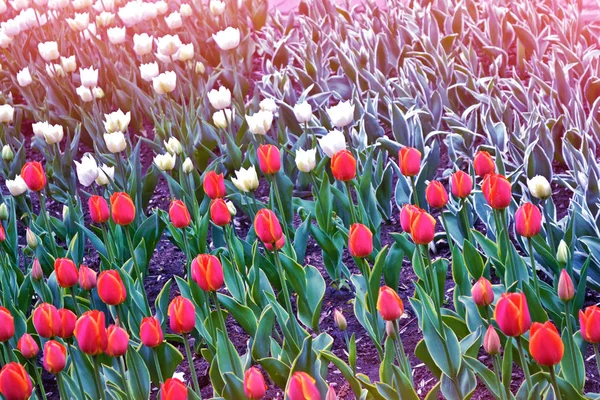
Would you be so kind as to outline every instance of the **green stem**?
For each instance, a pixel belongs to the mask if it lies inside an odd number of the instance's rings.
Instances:
[[[397,319],[393,323],[395,334],[396,334],[395,347],[397,354],[399,365],[401,369],[404,373],[410,380],[412,385],[413,382],[413,378],[410,363],[405,351],[403,345],[402,341],[400,337],[400,332],[399,323]]]
[[[292,239],[286,219],[285,213],[278,188],[277,180],[275,176],[272,176],[272,183],[275,194],[275,198],[279,209],[282,221],[281,220],[287,240],[287,241],[291,241]]]
[[[570,354],[574,354],[575,350],[573,347],[573,334],[571,322],[570,302],[566,301],[568,302],[564,302],[565,308],[565,324],[567,332],[568,337],[567,344],[568,350]],[[580,373],[578,363],[573,360],[573,366],[575,377],[575,381],[579,383],[579,377]]]
[[[556,377],[554,369],[554,366],[550,366],[549,368],[552,384],[554,389],[555,397],[556,400],[561,400],[561,396],[560,391]]]
[[[162,372],[159,361],[157,352],[155,348],[152,349],[154,363],[158,378],[160,384],[164,382],[164,378],[163,377]]]
[[[136,368],[132,368],[129,370],[133,371],[133,374],[135,378],[136,384],[138,388],[138,390],[140,393],[143,389],[140,378],[138,374],[138,372]],[[121,357],[121,361],[124,365],[124,357]],[[128,351],[131,351],[131,349],[128,349]]]
[[[274,250],[274,256],[278,274],[280,279],[280,283],[282,288],[286,309],[288,313],[290,321],[296,321],[293,311],[292,304],[290,299],[290,295],[288,291],[287,282],[285,276],[285,272],[281,263],[279,256],[279,250]],[[293,328],[293,335],[296,343],[299,343],[298,340],[296,328],[294,324],[290,324]]]
[[[64,383],[62,377],[63,371],[56,376],[59,392],[59,398],[62,399],[67,399],[69,398],[67,394],[68,394],[65,388]]]
[[[213,301],[215,305],[222,331],[225,336],[227,336],[227,331],[226,327],[225,322],[216,291],[212,291],[211,294]],[[231,347],[230,343],[226,343],[227,352],[230,359],[231,364],[233,367],[235,375],[238,376],[242,373],[242,371],[238,371],[236,366],[238,365],[231,351]]]
[[[117,166],[123,180],[123,184],[122,189],[123,191],[127,191],[127,181],[126,176],[127,178],[126,170],[120,153],[116,153],[118,154],[115,154],[115,158]]]
[[[410,180],[411,181],[412,195],[413,205],[414,203],[417,207],[421,208],[418,197],[416,187],[416,177],[411,177]]]
[[[38,368],[35,363],[30,360],[31,361],[29,361],[34,371],[35,378],[37,385],[38,388],[40,392],[41,398],[46,400],[47,396],[44,388],[43,385],[40,372]]]
[[[453,247],[453,242],[449,231],[447,222],[442,208],[440,211],[440,213],[444,230],[445,231],[449,249],[450,249],[450,253],[452,253]]]
[[[598,372],[600,376],[600,353],[598,349],[598,345],[599,344],[595,343],[593,345],[596,361]]]
[[[129,385],[127,377],[127,373],[123,359],[123,357],[119,357],[118,363],[120,372],[123,382],[126,387],[127,397],[129,399],[134,400],[135,398],[131,391],[130,385]]]
[[[188,240],[187,235],[184,228],[182,231],[182,233],[184,244],[184,249],[186,258],[185,265],[185,269],[187,273],[189,279],[191,276],[191,269],[189,268],[190,262],[192,258]]]
[[[493,366],[494,370],[494,374],[496,378],[498,389],[499,395],[500,393],[500,400],[504,400],[506,397],[505,389],[503,385],[502,386],[501,372],[502,372],[499,361],[499,357],[497,354],[493,356],[492,357]]]
[[[82,315],[76,298],[74,286],[70,288],[71,296],[74,304],[74,308],[77,315],[77,316],[81,316]]]
[[[354,203],[352,199],[349,181],[344,182],[348,198],[349,204],[350,215],[351,221],[351,225],[358,222],[355,212],[354,207]]]
[[[460,212],[462,221],[466,234],[466,239],[470,242],[472,243],[472,237],[469,220],[467,213],[468,212],[467,201],[464,197],[461,201],[461,210]]]
[[[201,398],[201,392],[197,377],[196,371],[189,343],[188,333],[183,334],[184,341],[184,345],[189,366],[195,392]]]
[[[107,229],[105,223],[100,223],[102,229],[104,242],[106,245],[107,250],[109,258],[111,262],[116,262],[116,259],[113,252],[113,242]],[[101,262],[101,266],[102,268],[102,264]]]
[[[44,222],[48,231],[49,239],[51,243],[52,250],[52,255],[56,258],[59,256],[57,247],[55,242],[51,225],[45,202],[45,197],[42,192],[38,192],[38,199],[40,204],[40,208],[42,213]]]
[[[431,289],[434,301],[439,309],[441,309],[443,300],[443,294],[440,294],[439,289],[439,284],[436,273],[434,270],[433,266],[427,245],[422,245],[424,250],[426,265],[426,276],[428,276],[428,273],[432,275],[428,278],[432,280],[429,283]],[[440,323],[440,327],[442,326]]]
[[[544,204],[542,204],[542,208],[546,225],[546,233],[548,237],[549,243],[551,249],[551,253],[554,254],[556,250],[556,249],[552,232],[551,225],[550,217],[548,213]]]
[[[534,279],[534,286],[538,300],[540,297],[541,299],[540,295],[538,278],[536,269],[534,252],[533,245],[531,238],[527,238],[528,245],[531,262],[531,266]]]
[[[130,251],[133,264],[135,273],[136,273],[138,279],[142,280],[142,285],[143,287],[143,283],[144,277],[141,272],[138,265],[136,256],[135,255],[135,248],[129,231],[128,226],[123,226],[123,229],[125,232],[128,245]]]
[[[527,389],[530,390],[533,388],[532,382],[527,361],[520,336],[519,336],[515,338],[517,342],[519,354],[520,356],[522,365],[522,369],[525,375],[527,384]]]
[[[104,389],[102,385],[100,374],[100,366],[98,362],[97,356],[93,356],[92,359],[93,359],[94,369],[95,380],[96,388],[102,400],[105,400],[105,394]]]

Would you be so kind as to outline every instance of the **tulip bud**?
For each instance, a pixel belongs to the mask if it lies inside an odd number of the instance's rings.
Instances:
[[[192,279],[199,285],[202,290],[207,291],[215,291],[222,287],[224,282],[223,268],[218,258],[209,254],[200,254],[192,261],[191,268]]]
[[[541,175],[536,175],[531,179],[527,181],[528,188],[532,196],[539,199],[545,199],[551,196],[552,192],[551,185],[545,177]]]
[[[21,176],[27,185],[28,188],[33,191],[41,191],[46,185],[46,175],[40,162],[28,162],[21,168]]]
[[[37,236],[28,228],[27,227],[26,234],[26,241],[28,245],[31,249],[36,249],[39,243]]]
[[[208,197],[212,199],[221,198],[226,195],[226,191],[223,174],[218,174],[214,171],[208,171],[203,180],[203,188]]]
[[[9,340],[14,336],[15,332],[14,319],[10,311],[5,308],[0,306],[0,342],[5,342]]]
[[[106,200],[102,196],[94,195],[89,198],[88,202],[88,206],[91,218],[94,223],[102,223],[107,222],[110,216],[110,212],[108,204]]]
[[[179,334],[188,333],[194,329],[196,321],[195,308],[194,304],[190,300],[185,298],[182,296],[176,296],[171,302],[168,309],[168,314],[170,322],[170,327],[173,332]]]
[[[105,143],[106,147],[110,152],[114,154],[119,153],[125,150],[127,146],[127,141],[126,141],[124,133],[120,131],[118,131],[111,133],[105,133],[103,136]]]
[[[2,159],[8,162],[12,161],[14,158],[14,154],[9,144],[3,146],[1,156],[2,154]]]
[[[257,237],[264,243],[276,243],[280,239],[283,234],[281,226],[277,217],[273,211],[263,208],[257,212],[254,221],[254,227]]]
[[[369,228],[362,224],[356,223],[350,227],[348,242],[348,247],[350,254],[354,257],[362,258],[367,257],[372,253],[373,249],[373,242],[372,238],[373,236]]]
[[[247,169],[241,167],[240,170],[236,170],[235,173],[236,177],[232,177],[231,180],[235,187],[242,192],[247,192],[254,191],[258,187],[259,183],[257,174],[254,166],[252,166]]]
[[[494,298],[494,294],[491,283],[485,277],[481,277],[472,287],[471,292],[473,300],[477,306],[482,307],[486,307],[493,303]]]
[[[596,344],[600,342],[600,307],[593,305],[588,307],[584,310],[579,310],[579,318],[581,330],[580,330],[582,338],[587,342]]]
[[[65,346],[59,342],[54,340],[50,340],[45,343],[44,347],[43,362],[43,366],[46,371],[52,374],[58,374],[65,368],[67,355]]]
[[[501,349],[501,344],[500,339],[494,327],[490,324],[485,334],[483,344],[484,350],[490,355],[495,355],[499,353]]]
[[[184,383],[180,380],[176,378],[169,378],[161,385],[160,396],[160,400],[187,400],[188,396],[188,390]]]
[[[17,346],[23,357],[28,358],[32,358],[36,357],[39,352],[39,347],[37,343],[30,334],[24,333],[18,341]]]
[[[6,203],[2,203],[1,205],[0,203],[0,221],[3,220],[8,220],[9,216],[9,212]]]
[[[103,312],[96,310],[91,311],[87,311],[77,320],[74,332],[78,344],[81,351],[89,356],[93,356],[101,354],[107,349],[107,334],[105,322],[105,316]]]
[[[575,294],[575,290],[573,282],[566,269],[562,269],[559,279],[558,284],[557,292],[559,297],[562,301],[566,303],[570,301],[574,298]]]
[[[539,208],[531,203],[525,203],[515,212],[515,228],[518,234],[524,237],[530,238],[536,236],[541,231],[542,221],[542,216]]]
[[[41,280],[44,276],[40,263],[38,259],[39,258],[34,258],[32,265],[31,273],[31,277],[36,280]]]
[[[75,326],[77,320],[77,316],[70,310],[63,308],[58,310],[58,314],[60,318],[60,328],[56,335],[65,340],[66,339],[70,338],[73,334]]]
[[[210,12],[217,16],[218,16],[224,13],[226,7],[226,3],[224,1],[220,0],[210,0],[209,6]]]
[[[515,337],[520,336],[527,332],[531,324],[531,320],[525,295],[522,293],[504,293],[497,303],[495,308],[494,317],[503,333],[507,336]]]
[[[473,163],[476,174],[480,177],[484,177],[489,174],[495,172],[496,168],[494,161],[489,153],[485,151],[478,151],[475,156]]]
[[[561,240],[558,246],[557,253],[556,257],[557,257],[558,262],[562,264],[562,265],[566,265],[567,264],[570,257],[570,252],[568,246],[564,240]]]
[[[176,73],[173,71],[168,71],[160,74],[152,80],[154,90],[157,94],[162,95],[167,94],[175,90],[176,87],[177,77]]]
[[[294,372],[290,381],[288,385],[288,390],[287,395],[290,400],[318,399],[322,399],[320,393],[316,385],[316,381],[308,374],[304,372]]]
[[[28,190],[27,184],[26,183],[20,175],[16,175],[14,180],[9,180],[11,179],[6,179],[6,185],[11,195],[15,197],[20,195],[24,193]]]
[[[226,203],[223,199],[219,198],[211,201],[210,206],[210,214],[211,220],[215,225],[223,227],[230,224],[231,220],[231,214],[229,209]]]
[[[561,362],[564,352],[564,345],[560,335],[553,323],[547,320],[545,323],[534,322],[531,327],[530,336],[529,350],[533,358],[539,365],[551,367]]]
[[[346,150],[341,150],[333,155],[331,159],[331,168],[334,178],[340,181],[344,182],[349,181],[355,178],[356,174],[356,160],[350,151]]]
[[[262,145],[258,148],[257,153],[260,168],[264,175],[271,175],[275,174],[280,171],[281,165],[281,155],[279,150],[275,145]]]
[[[33,392],[33,388],[31,380],[27,372],[23,366],[16,362],[11,362],[3,366],[3,367],[0,371],[0,393],[8,400],[24,400],[29,399]]]
[[[393,340],[396,340],[397,338],[396,332],[394,324],[394,321],[386,321],[386,327],[385,325],[386,335],[389,337]]]
[[[50,338],[58,334],[61,328],[60,326],[61,320],[58,311],[54,305],[47,303],[42,303],[32,312],[32,320],[35,328],[39,336],[45,338]]]
[[[164,338],[162,330],[160,323],[156,317],[145,317],[142,321],[140,327],[140,337],[143,344],[148,347],[153,348],[158,346],[162,343]]]
[[[422,210],[418,211],[420,212],[416,212],[411,215],[410,228],[410,232],[414,243],[417,244],[426,245],[433,241],[435,233],[436,220],[432,216],[426,212]]]
[[[402,208],[400,214],[400,220],[402,229],[404,232],[411,233],[410,227],[413,216],[420,212],[421,209],[411,204],[405,204]]]
[[[190,158],[188,156],[184,161],[182,165],[183,172],[186,174],[188,174],[192,172],[194,168],[193,164]]]
[[[191,222],[191,218],[187,207],[183,201],[179,200],[173,200],[170,205],[169,210],[169,215],[171,222],[175,228],[184,228],[188,226]]]
[[[235,206],[232,201],[226,201],[226,204],[229,211],[232,217],[236,215],[237,211],[236,207]]]
[[[4,227],[0,221],[0,243],[5,241],[6,239],[6,233]]]
[[[464,172],[459,170],[453,174],[451,178],[452,188],[452,193],[455,197],[463,199],[469,196],[472,190],[473,183],[472,179],[470,175]]]
[[[448,200],[448,194],[442,183],[436,180],[429,182],[425,192],[427,201],[431,208],[443,208],[447,204]]]
[[[65,288],[69,288],[77,284],[78,280],[78,271],[76,266],[74,262],[67,258],[56,258],[54,265],[55,274],[57,282],[61,287]]]
[[[245,372],[244,377],[244,392],[247,397],[252,400],[258,400],[263,398],[266,394],[267,386],[265,382],[264,377],[260,371],[255,367],[251,367]]]
[[[165,147],[169,153],[174,154],[181,154],[183,150],[182,146],[179,140],[178,140],[174,137],[170,137],[168,141],[164,143]]]
[[[195,70],[196,74],[200,75],[204,74],[206,69],[203,63],[199,61],[197,61],[195,65]]]
[[[501,210],[507,208],[510,204],[512,197],[512,187],[510,182],[502,175],[492,173],[487,175],[486,176],[482,184],[482,191],[487,202],[493,209]]]
[[[334,320],[335,324],[338,328],[341,331],[345,331],[347,327],[347,322],[341,311],[335,308],[334,313]]]
[[[166,153],[164,154],[159,154],[154,157],[154,163],[159,170],[164,171],[169,171],[173,170],[176,161],[176,157],[174,154]]]
[[[111,205],[112,217],[115,223],[119,225],[128,225],[135,220],[136,210],[135,206],[132,199],[127,193],[123,192],[116,192],[111,195],[110,200]]]
[[[421,157],[421,153],[417,149],[410,147],[403,147],[399,152],[399,163],[400,169],[402,174],[407,177],[411,177],[415,176],[419,173],[420,169]]]
[[[377,309],[380,313],[382,317],[385,321],[393,321],[400,318],[404,312],[404,306],[402,301],[395,290],[385,285],[380,288],[377,303]]]
[[[118,357],[123,356],[127,352],[129,341],[129,336],[125,329],[115,325],[110,325],[107,329],[107,343],[106,354],[111,357]]]
[[[83,289],[89,291],[96,287],[97,281],[97,275],[95,271],[85,265],[81,265],[79,271],[79,286]]]
[[[62,212],[62,218],[63,222],[66,221],[69,216],[69,207],[65,205],[63,205]]]
[[[101,300],[106,304],[115,306],[121,304],[126,300],[127,294],[126,289],[119,273],[117,270],[107,270],[102,272],[101,272],[97,280],[97,291]]]

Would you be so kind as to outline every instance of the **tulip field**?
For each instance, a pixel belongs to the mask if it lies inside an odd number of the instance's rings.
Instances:
[[[279,9],[264,0],[0,0],[0,400],[51,399],[103,400],[268,399],[304,400],[363,399],[438,399],[561,400],[600,399],[600,4],[592,0],[398,0],[376,1],[299,0]]]

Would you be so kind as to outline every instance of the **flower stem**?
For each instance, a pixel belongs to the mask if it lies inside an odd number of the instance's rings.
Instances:
[[[521,359],[522,367],[522,369],[525,375],[527,384],[527,390],[531,390],[533,387],[529,370],[527,361],[520,336],[519,336],[515,338],[517,342],[519,354]]]
[[[354,204],[351,193],[349,181],[345,181],[345,186],[348,198],[349,203],[350,217],[351,221],[351,225],[357,222],[358,222],[356,215],[355,216]]]
[[[600,353],[598,349],[598,345],[599,344],[595,343],[593,345],[596,361],[598,372],[600,376]]]
[[[410,380],[413,384],[413,378],[410,363],[405,351],[403,345],[400,335],[399,323],[398,320],[393,321],[394,330],[396,335],[395,346],[397,354],[398,360],[401,369],[404,373]]]
[[[127,397],[129,399],[134,400],[135,398],[131,391],[130,385],[128,384],[127,379],[125,364],[123,360],[123,357],[119,357],[118,363],[121,376],[126,387]]]
[[[546,209],[545,205],[542,205],[542,208],[546,225],[546,233],[548,237],[549,243],[551,250],[552,255],[556,250],[553,236],[551,226],[550,217],[547,210]]]
[[[161,368],[156,349],[152,349],[154,363],[158,378],[159,382],[159,383],[163,383],[164,381]]]
[[[186,353],[186,357],[187,357],[190,370],[190,374],[191,374],[195,392],[201,398],[201,392],[198,381],[195,366],[193,360],[191,351],[189,343],[189,338],[187,333],[183,334],[184,341],[184,345]]]
[[[282,223],[286,237],[287,237],[287,241],[291,241],[292,239],[286,219],[285,213],[278,188],[277,179],[273,175],[272,180],[273,189],[275,193],[275,198],[281,215]]]
[[[41,398],[46,400],[47,396],[44,388],[43,385],[40,372],[38,368],[35,363],[30,361],[32,367],[33,367],[35,378],[38,388],[40,392]]]
[[[94,369],[95,380],[96,388],[102,400],[105,400],[105,394],[102,385],[99,370],[100,372],[100,367],[96,355],[91,358],[93,359]]]
[[[448,226],[443,210],[440,210],[441,220],[442,218],[442,223],[446,236],[450,253],[452,253],[453,248],[453,244],[452,239],[450,233],[448,229]]]
[[[129,249],[131,254],[132,262],[133,262],[134,270],[139,280],[140,279],[141,279],[143,284],[143,281],[144,277],[142,274],[139,268],[135,254],[135,248],[132,240],[131,235],[127,226],[124,226],[123,228],[125,232],[128,244]]]
[[[466,239],[470,242],[472,243],[472,238],[469,220],[467,213],[468,211],[466,198],[463,198],[461,202],[462,206],[460,211],[461,217],[464,227],[466,234]]]
[[[492,356],[493,367],[494,369],[494,374],[496,377],[496,382],[498,387],[498,391],[500,395],[500,400],[504,400],[506,397],[505,389],[502,383],[501,374],[502,372],[499,360],[499,357],[497,353],[496,355]]]
[[[282,288],[285,304],[289,317],[290,321],[295,321],[295,318],[290,297],[288,290],[287,283],[285,276],[285,272],[282,265],[281,261],[279,257],[279,250],[275,250],[274,255],[276,265]],[[298,342],[296,327],[292,325],[294,324],[289,324],[293,327],[293,333],[294,339]]]
[[[48,231],[49,239],[51,243],[51,247],[52,255],[56,258],[59,256],[57,247],[55,242],[49,217],[46,207],[45,200],[45,196],[40,192],[38,192],[38,199],[40,204],[40,208],[43,215],[43,219],[45,224]]]
[[[71,296],[74,304],[74,308],[77,315],[80,316],[81,316],[81,312],[76,298],[74,286],[70,288]]]
[[[416,187],[416,177],[411,177],[410,179],[411,181],[412,195],[413,205],[414,203],[417,207],[421,208],[418,197]]]
[[[554,389],[555,399],[557,400],[561,400],[561,396],[560,391],[556,377],[554,369],[554,366],[550,366],[549,368],[552,384]]]
[[[537,297],[540,298],[539,284],[535,262],[535,257],[534,253],[533,244],[531,238],[527,238],[529,250],[531,261],[531,266],[534,279],[534,286],[536,293]]]

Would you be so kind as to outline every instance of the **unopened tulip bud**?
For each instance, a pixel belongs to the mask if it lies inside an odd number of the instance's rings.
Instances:
[[[473,300],[477,306],[482,307],[486,307],[493,303],[494,298],[494,294],[491,283],[485,277],[481,277],[473,286],[471,290]]]
[[[491,355],[495,355],[499,353],[501,349],[500,339],[494,327],[490,324],[485,334],[484,339],[483,345],[484,349],[487,353]]]
[[[63,205],[62,214],[62,218],[64,222],[68,217],[69,215],[69,207],[65,205]]]
[[[546,178],[542,175],[538,175],[527,181],[527,184],[530,192],[533,197],[541,199],[546,199],[552,195],[552,190],[550,184]]]
[[[562,265],[567,264],[570,256],[570,252],[568,246],[564,240],[561,240],[558,247],[556,257],[559,263],[564,264]]]
[[[8,208],[6,204],[5,203],[1,203],[3,204],[0,204],[0,220],[7,220],[9,216]]]
[[[560,274],[557,291],[558,293],[558,297],[565,303],[570,301],[574,298],[575,290],[573,282],[566,269],[563,269]]]
[[[36,235],[28,228],[27,227],[26,236],[26,241],[28,245],[31,249],[36,249],[39,243],[39,242]]]
[[[31,277],[36,280],[41,280],[44,276],[42,268],[38,258],[34,258],[31,271]]]
[[[226,204],[229,211],[231,215],[231,216],[235,216],[237,212],[237,210],[234,204],[230,201],[226,201]]]
[[[192,162],[190,158],[188,156],[184,161],[182,167],[184,173],[187,174],[191,173],[193,171],[194,167]]]
[[[2,154],[2,159],[9,162],[13,160],[14,158],[14,154],[10,146],[8,144],[3,146],[1,156]]]
[[[334,312],[334,321],[336,325],[340,331],[345,331],[347,327],[347,322],[345,318],[341,312],[337,309],[335,309]]]
[[[200,75],[205,73],[205,67],[203,63],[199,61],[197,61],[195,65],[195,72]]]
[[[392,339],[392,340],[396,340],[396,333],[393,321],[386,321],[386,328],[385,326],[386,331],[386,335]]]

